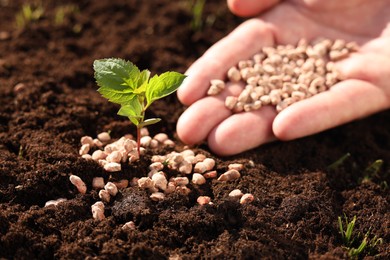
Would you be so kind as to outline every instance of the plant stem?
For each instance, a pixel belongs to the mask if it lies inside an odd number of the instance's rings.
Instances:
[[[141,132],[141,128],[137,126],[137,150],[138,156],[140,159],[140,146]]]

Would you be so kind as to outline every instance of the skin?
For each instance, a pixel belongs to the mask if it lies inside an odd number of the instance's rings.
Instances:
[[[289,1],[265,0],[227,0],[228,6],[233,13],[241,17],[257,16],[249,19],[213,46],[188,69],[187,78],[178,91],[178,98],[184,104],[189,106],[179,119],[177,125],[177,132],[182,141],[189,144],[195,144],[207,139],[210,148],[214,153],[223,156],[236,154],[275,140],[290,140],[314,134],[389,108],[390,103],[390,6],[387,0],[351,0],[347,1],[331,0],[326,1],[316,0],[293,0]],[[244,86],[230,83],[222,95],[218,97],[205,96],[211,80],[216,78],[225,79],[227,70],[241,60],[249,58],[264,46],[295,44],[302,38],[312,40],[318,37],[354,41],[359,44],[360,49],[345,59],[336,63],[337,68],[345,79],[333,86],[330,90],[294,104],[277,114],[273,107],[263,107],[256,111],[233,114],[224,106],[224,96],[239,94]]]

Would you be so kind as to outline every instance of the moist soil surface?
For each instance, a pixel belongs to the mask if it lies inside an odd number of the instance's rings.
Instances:
[[[241,178],[231,182],[219,182],[215,178],[200,186],[189,184],[190,195],[170,194],[164,201],[156,202],[149,198],[150,193],[135,186],[124,188],[106,207],[104,221],[92,219],[91,205],[99,200],[98,190],[92,189],[92,177],[104,177],[105,182],[146,176],[152,155],[184,150],[175,133],[176,120],[185,109],[173,95],[154,103],[146,117],[162,117],[161,122],[149,128],[151,136],[162,131],[177,143],[174,148],[150,149],[138,163],[123,166],[122,172],[107,173],[96,162],[79,157],[80,138],[85,135],[95,136],[102,131],[109,131],[114,139],[126,134],[135,134],[135,127],[125,118],[116,115],[118,107],[100,96],[93,75],[92,62],[98,58],[118,57],[132,61],[142,69],[150,69],[153,74],[170,70],[182,72],[214,43],[243,21],[229,13],[225,1],[207,1],[203,11],[203,26],[197,29],[191,25],[192,17],[190,1],[155,0],[151,1],[124,0],[76,1],[41,1],[44,11],[40,17],[22,25],[16,26],[15,18],[26,2],[0,0],[0,255],[1,259],[201,259],[349,259],[348,253],[339,231],[338,217],[346,215],[350,221],[356,215],[353,247],[357,248],[368,231],[368,241],[373,241],[375,235],[384,241],[359,253],[359,258],[390,259],[390,215],[389,211],[390,111],[385,111],[316,135],[289,142],[275,142],[232,157],[219,157],[212,154],[205,143],[190,148],[215,159],[217,173],[222,175],[230,163],[242,163]],[[254,195],[254,202],[241,205],[237,199],[228,199],[229,192],[237,188]],[[88,192],[81,195],[68,179],[71,174],[79,176],[87,183]],[[195,200],[201,195],[211,196],[213,204],[201,206]],[[45,206],[45,202],[60,198],[68,199],[56,206]],[[366,168],[378,160],[384,160],[381,169]],[[122,229],[123,223],[134,221],[136,229]]]

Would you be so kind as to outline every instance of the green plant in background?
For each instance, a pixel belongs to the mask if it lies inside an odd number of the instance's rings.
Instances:
[[[348,152],[327,167],[329,171],[330,170],[335,170],[341,166],[347,159],[351,157],[351,154]]]
[[[160,75],[156,75],[150,78],[150,71],[146,70],[140,71],[132,62],[116,58],[109,58],[107,59],[95,60],[93,66],[95,73],[94,75],[97,83],[100,88],[98,90],[101,95],[114,103],[121,105],[118,115],[124,116],[128,117],[133,124],[137,126],[137,133],[138,155],[140,155],[140,128],[159,122],[161,118],[155,118],[145,119],[145,112],[153,102],[166,96],[176,91],[186,76],[176,72],[165,72]]]
[[[79,9],[77,5],[69,4],[68,5],[64,5],[56,7],[55,11],[55,15],[54,19],[55,25],[62,25],[67,17],[71,15],[75,14],[79,12]]]
[[[68,19],[73,15],[78,14],[80,11],[78,6],[73,4],[70,4],[66,5],[58,6],[55,10],[54,22],[56,26],[60,26],[64,24],[67,18]],[[82,29],[82,25],[79,23],[75,23],[74,25],[73,23],[72,31],[75,33],[80,33]]]
[[[203,23],[203,15],[204,7],[206,0],[192,0],[191,3],[191,9],[192,17],[191,26],[194,31],[198,31],[202,29]]]
[[[366,168],[364,172],[365,174],[365,179],[370,179],[374,177],[379,177],[378,174],[383,164],[383,160],[379,159],[378,159]]]
[[[379,238],[375,236],[371,239],[369,239],[370,230],[364,236],[360,243],[358,240],[362,237],[360,233],[354,235],[354,229],[356,221],[356,216],[354,216],[352,220],[348,222],[348,218],[344,215],[345,226],[344,227],[342,217],[339,216],[338,219],[339,228],[343,243],[344,246],[348,251],[349,256],[354,259],[361,255],[365,251],[367,255],[371,255],[375,249],[376,245],[383,243],[383,239]]]
[[[382,159],[378,159],[368,166],[364,171],[364,177],[362,181],[362,182],[369,181],[379,181],[379,184],[382,190],[384,190],[388,189],[388,184],[386,180],[386,175],[389,172],[380,174],[384,162]]]
[[[36,3],[38,4],[24,4],[21,9],[16,15],[16,26],[20,29],[24,28],[30,24],[32,22],[38,21],[43,15],[44,13],[44,8],[42,4],[40,3]]]

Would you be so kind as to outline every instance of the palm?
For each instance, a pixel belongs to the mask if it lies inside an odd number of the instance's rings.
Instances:
[[[211,149],[215,152],[224,155],[234,154],[249,149],[278,138],[288,140],[312,134],[373,113],[388,108],[390,104],[390,51],[387,46],[390,46],[390,28],[386,28],[390,11],[381,6],[384,1],[370,1],[369,5],[356,7],[356,0],[353,8],[341,6],[334,1],[306,1],[312,3],[308,5],[301,1],[296,0],[279,4],[264,14],[260,18],[247,21],[234,32],[214,46],[187,71],[190,76],[187,82],[179,91],[179,98],[185,104],[191,105],[179,120],[177,129],[180,137],[188,143],[195,143],[207,138]],[[273,108],[265,107],[257,111],[233,114],[225,108],[223,103],[224,97],[204,97],[211,78],[223,78],[227,69],[241,60],[249,57],[267,45],[295,43],[301,38],[313,39],[317,37],[324,37],[333,39],[340,38],[350,41],[355,41],[361,45],[361,50],[337,65],[347,79],[334,86],[331,90],[290,106],[277,115]],[[242,86],[232,84],[223,95],[237,95],[241,90]],[[367,16],[367,21],[364,27],[358,20]],[[261,4],[257,4],[260,12]],[[376,10],[380,10],[380,16]]]

